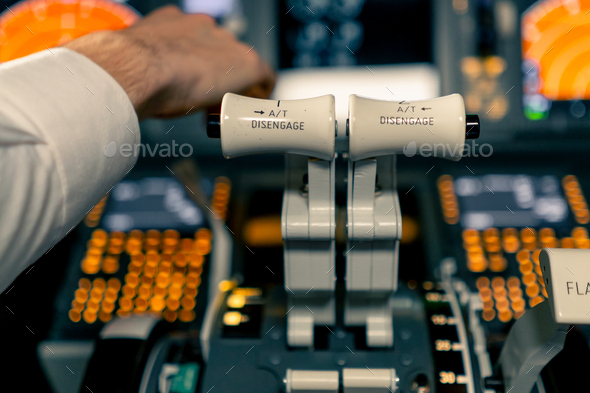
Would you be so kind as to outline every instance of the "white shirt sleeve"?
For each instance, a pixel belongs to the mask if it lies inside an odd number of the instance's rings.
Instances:
[[[103,69],[83,55],[65,48],[55,48],[20,59],[0,64],[0,292],[4,291],[18,274],[44,254],[78,224],[90,210],[135,164],[136,157],[119,154],[122,143],[132,145],[141,143],[138,120],[132,104],[122,87]]]

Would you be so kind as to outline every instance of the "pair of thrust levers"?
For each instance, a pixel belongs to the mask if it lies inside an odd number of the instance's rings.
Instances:
[[[478,115],[466,115],[463,98],[456,94],[430,100],[406,102],[382,101],[351,95],[349,99],[349,114],[346,126],[349,148],[344,155],[348,161],[346,287],[343,320],[346,326],[366,326],[366,343],[370,347],[393,347],[393,321],[390,301],[397,288],[399,241],[402,235],[400,206],[396,187],[395,154],[437,156],[457,161],[461,158],[466,139],[479,138],[480,126]],[[223,98],[220,115],[209,115],[207,130],[209,137],[220,138],[223,155],[227,158],[253,154],[281,153],[286,155],[286,184],[283,198],[281,228],[284,245],[284,284],[289,301],[287,319],[287,341],[291,347],[312,347],[314,340],[314,325],[332,326],[336,323],[335,292],[335,142],[338,130],[335,114],[335,97],[331,95],[299,100],[261,100],[228,93]]]

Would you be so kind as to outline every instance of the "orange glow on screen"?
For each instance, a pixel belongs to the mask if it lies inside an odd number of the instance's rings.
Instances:
[[[525,12],[522,19],[522,34],[523,56],[525,60],[529,60],[538,69],[534,72],[539,75],[538,93],[551,100],[561,100],[590,99],[590,0],[544,0],[536,3]]]
[[[129,26],[140,18],[139,14],[130,7],[107,0],[29,0],[19,2],[0,14],[0,63],[26,56],[39,51],[61,45],[73,39],[94,31],[122,29]]]

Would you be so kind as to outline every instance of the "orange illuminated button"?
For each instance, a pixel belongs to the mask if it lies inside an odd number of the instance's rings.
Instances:
[[[71,303],[72,310],[79,312],[81,312],[84,308],[84,303],[78,302],[77,300],[73,300]]]
[[[201,281],[200,277],[192,273],[188,273],[190,274],[186,277],[186,286],[190,288],[197,288],[199,285]]]
[[[496,228],[489,228],[483,231],[483,237],[485,242],[495,242],[499,240],[499,230]]]
[[[494,309],[485,309],[482,315],[484,320],[487,321],[491,321],[495,318],[496,314]]]
[[[507,266],[507,260],[500,255],[498,254],[496,255],[492,255],[490,256],[490,260],[489,269],[494,272],[500,272],[505,270]]]
[[[484,288],[480,289],[479,293],[481,298],[483,302],[491,300],[492,296],[492,290],[486,287],[487,288]]]
[[[526,249],[522,249],[524,250],[521,250],[517,253],[516,258],[519,263],[523,263],[530,260],[530,251]]]
[[[85,303],[88,299],[88,293],[86,290],[82,289],[77,289],[75,292],[75,300],[81,303]]]
[[[153,292],[154,296],[158,296],[163,298],[167,296],[168,292],[166,288],[163,288],[158,286],[154,286],[153,288]]]
[[[158,270],[160,275],[161,274],[170,275],[171,271],[172,273],[172,268],[171,264],[166,262],[162,262],[160,265]]]
[[[505,288],[503,287],[495,287],[493,291],[493,297],[498,301],[501,299],[505,299],[507,295],[507,292]]]
[[[527,228],[522,229],[520,234],[522,242],[524,243],[528,243],[535,242],[536,240],[536,235],[537,235],[535,230],[527,227]]]
[[[133,288],[134,288],[138,285],[140,280],[138,276],[132,273],[129,273],[125,275],[125,281],[127,285]]]
[[[487,287],[490,285],[490,281],[488,277],[482,276],[477,279],[476,284],[478,289],[482,289]]]
[[[493,300],[483,301],[483,308],[484,310],[488,309],[492,309],[494,306],[494,302]]]
[[[583,227],[577,227],[572,230],[572,237],[575,239],[588,238],[588,231]]]
[[[168,275],[162,272],[157,274],[155,282],[157,287],[164,288],[168,287],[170,280]]]
[[[116,278],[112,278],[108,280],[107,284],[108,288],[112,288],[115,292],[118,292],[120,290],[121,286],[121,282]]]
[[[144,311],[146,310],[148,306],[148,302],[146,299],[142,298],[136,298],[135,301],[135,310],[138,311]]]
[[[529,285],[526,289],[527,296],[530,298],[533,298],[537,296],[539,294],[540,290],[539,286],[535,283],[530,286]]]
[[[517,298],[519,299],[515,299],[512,303],[512,307],[515,312],[519,312],[524,310],[525,308],[525,303],[523,299],[521,298]]]
[[[188,297],[186,296],[182,298],[181,303],[182,307],[187,310],[190,310],[194,308],[196,304],[194,298]]]
[[[100,290],[101,292],[105,290],[106,286],[106,283],[104,279],[99,277],[100,278],[96,278],[93,282],[93,288],[96,288]]]
[[[573,248],[575,247],[575,243],[574,239],[570,237],[566,237],[561,240],[561,248]]]
[[[166,305],[164,299],[161,297],[155,296],[157,297],[153,297],[150,301],[150,305],[151,309],[158,312],[163,310],[164,309]]]
[[[132,298],[136,295],[137,291],[136,291],[135,287],[128,284],[127,284],[122,287],[122,291],[123,295],[127,297]]]
[[[511,311],[507,309],[506,309],[499,312],[498,317],[500,320],[501,321],[505,323],[510,321],[511,320],[513,315]]]
[[[505,298],[501,298],[503,299],[499,299],[496,304],[496,308],[497,308],[499,312],[501,312],[509,309],[510,305],[509,301]]]
[[[509,297],[512,302],[517,301],[517,300],[522,298],[522,290],[519,288],[510,288],[509,291]]]
[[[187,254],[183,253],[177,253],[175,256],[175,262],[178,267],[184,267],[188,265],[189,261],[187,257]],[[185,240],[188,240],[189,246],[188,244],[188,248],[189,252],[192,247],[192,240],[188,239],[183,239],[182,243],[184,248],[185,242],[186,244]]]
[[[492,288],[499,288],[504,287],[505,283],[505,281],[503,277],[497,276],[492,280]]]
[[[202,266],[197,266],[189,265],[188,271],[189,271],[188,275],[199,276],[200,276],[202,272]]]
[[[516,288],[520,288],[520,280],[516,277],[510,277],[507,282],[507,286],[509,289]]]
[[[81,315],[79,310],[73,310],[73,309],[69,311],[69,315],[70,319],[74,322],[79,322],[81,318]]]
[[[523,282],[527,287],[532,285],[535,284],[536,280],[537,280],[537,276],[536,274],[531,272],[531,273],[524,274],[522,280]]]
[[[87,305],[86,310],[89,311],[96,313],[99,309],[100,308],[99,303],[93,300],[89,300],[87,303]]]
[[[520,246],[520,242],[518,238],[518,231],[514,228],[506,228],[502,230],[502,244],[505,251],[509,253],[517,252]]]
[[[195,319],[195,315],[194,311],[185,309],[183,309],[179,311],[178,314],[179,319],[183,322],[190,322]]]
[[[99,311],[98,316],[101,321],[105,323],[111,320],[112,318],[112,314],[103,311]]]
[[[81,278],[79,281],[79,287],[84,290],[87,291],[89,291],[90,290],[92,285],[91,284],[90,280],[87,278]]]
[[[166,306],[167,306],[169,310],[176,311],[180,306],[180,301],[176,299],[169,297],[168,297],[165,302],[166,302]]]
[[[20,2],[5,10],[0,16],[0,63],[26,56],[30,54],[61,45],[66,42],[94,31],[122,29],[129,26],[139,19],[139,14],[130,7],[107,0],[30,0]]]
[[[164,311],[164,318],[169,322],[173,322],[175,321],[177,317],[177,313],[171,310],[168,309]]]
[[[174,273],[171,278],[172,286],[181,287],[184,285],[185,281],[185,277],[180,273]]]
[[[107,301],[103,301],[101,304],[101,312],[107,313],[111,313],[114,309],[115,308],[115,304]]]
[[[86,323],[91,324],[95,322],[97,317],[97,314],[89,310],[85,310],[82,314],[83,318]]]
[[[581,249],[589,249],[590,247],[590,239],[585,238],[575,239],[575,247]]]
[[[187,286],[185,286],[183,290],[183,292],[186,296],[191,297],[193,298],[197,296],[198,292],[198,289],[196,288],[191,288]]]
[[[117,299],[118,295],[117,296],[118,291],[117,291],[112,288],[107,288],[104,294],[104,299],[105,299],[110,302],[114,302]]]
[[[530,261],[526,261],[520,265],[520,270],[522,274],[527,274],[532,272],[533,270],[533,265]]]
[[[169,297],[173,298],[174,299],[180,299],[182,295],[182,290],[180,287],[172,286],[169,289]]]
[[[133,301],[131,298],[127,297],[122,297],[124,298],[120,298],[119,301],[120,310],[127,311],[131,310],[133,306]]]
[[[152,287],[150,286],[142,285],[139,287],[138,294],[139,298],[148,299],[152,296]]]
[[[468,258],[467,265],[469,270],[473,272],[482,272],[486,270],[488,264],[487,261],[484,256],[480,253],[470,253],[468,254]]]

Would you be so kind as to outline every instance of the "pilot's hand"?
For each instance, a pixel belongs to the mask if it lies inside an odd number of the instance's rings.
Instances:
[[[140,119],[148,117],[165,117],[183,115],[189,111],[194,112],[218,103],[226,92],[247,93],[266,99],[274,86],[275,74],[251,47],[240,42],[229,32],[217,26],[211,17],[200,14],[184,14],[177,7],[168,6],[155,11],[129,28],[117,31],[105,31],[92,33],[67,43],[65,47],[85,55],[112,75],[127,93]]]

